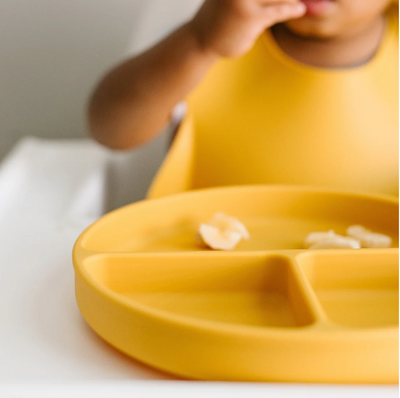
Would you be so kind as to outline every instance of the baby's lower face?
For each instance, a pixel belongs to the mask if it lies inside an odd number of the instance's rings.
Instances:
[[[382,21],[382,17],[388,7],[395,0],[299,0],[305,4],[307,8],[307,12],[303,17],[287,21],[286,24],[291,31],[299,36],[318,39],[330,39],[348,37],[352,37],[356,31],[361,32],[367,31],[374,26],[373,20],[377,23]]]

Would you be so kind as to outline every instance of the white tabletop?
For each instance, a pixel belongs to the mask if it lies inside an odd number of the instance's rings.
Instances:
[[[0,168],[0,290],[2,294],[0,302],[0,397],[48,396],[55,397],[90,396],[103,397],[117,394],[122,397],[134,394],[141,397],[153,396],[198,397],[205,395],[223,397],[304,397],[377,397],[382,398],[398,396],[398,388],[394,386],[337,386],[317,385],[222,383],[204,383],[180,380],[144,365],[110,347],[89,328],[80,314],[74,298],[74,274],[71,259],[72,246],[81,231],[104,212],[109,184],[110,154],[88,141],[49,141],[26,139],[17,146]]]

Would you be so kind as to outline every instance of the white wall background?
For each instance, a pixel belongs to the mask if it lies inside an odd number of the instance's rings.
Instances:
[[[95,83],[107,69],[133,51],[141,50],[165,34],[175,26],[189,17],[201,2],[201,0],[0,0],[0,159],[7,153],[17,140],[26,135],[53,138],[67,138],[86,137],[85,108],[88,96]]]

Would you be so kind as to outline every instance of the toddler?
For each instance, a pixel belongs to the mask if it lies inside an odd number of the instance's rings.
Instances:
[[[166,158],[149,192],[149,197],[157,197],[192,189],[229,185],[252,184],[280,184],[324,186],[353,190],[398,195],[398,6],[391,0],[206,0],[193,18],[153,47],[116,67],[103,78],[94,92],[89,105],[89,122],[91,133],[100,143],[115,149],[129,149],[145,143],[157,136],[173,115],[176,105],[185,100],[187,104],[187,112]]]

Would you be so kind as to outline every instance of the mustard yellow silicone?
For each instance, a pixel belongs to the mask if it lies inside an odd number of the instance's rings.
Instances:
[[[91,327],[103,338],[118,349],[152,366],[182,377],[207,380],[266,381],[334,383],[398,383],[398,201],[390,197],[365,195],[313,188],[281,186],[249,186],[196,191],[133,204],[108,214],[86,230],[76,242],[73,253],[76,281],[76,297],[81,312]],[[303,239],[309,232],[332,229],[341,234],[352,224],[361,224],[375,231],[390,235],[393,239],[393,249],[336,250],[302,251]],[[198,245],[195,236],[199,222],[207,220],[218,210],[237,217],[248,227],[252,239],[241,243],[233,252],[215,252]]]
[[[393,6],[388,13],[386,30],[379,49],[371,61],[359,67],[338,69],[326,69],[306,66],[290,58],[279,48],[270,32],[264,33],[249,53],[238,59],[223,59],[214,66],[201,83],[188,98],[189,114],[148,195],[153,198],[193,189],[231,185],[254,184],[285,184],[308,185],[398,195],[399,82],[398,8]]]

